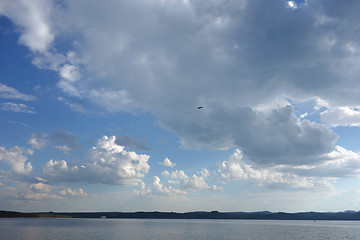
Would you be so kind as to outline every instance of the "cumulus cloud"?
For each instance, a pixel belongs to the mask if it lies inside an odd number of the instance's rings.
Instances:
[[[83,182],[108,184],[131,185],[138,184],[150,168],[147,162],[150,156],[142,154],[140,155],[133,152],[129,152],[125,151],[123,146],[116,144],[116,136],[109,137],[105,136],[98,141],[97,145],[90,150],[90,160],[79,166],[78,165],[68,166],[68,163],[64,160],[59,161],[51,160],[45,165],[43,170],[46,178],[52,181],[68,182]]]
[[[28,153],[21,148],[16,146],[9,149],[7,149],[4,147],[0,147],[0,161],[3,161],[11,166],[12,170],[17,174],[22,175],[27,175],[31,173],[32,171],[32,166],[31,162],[27,162],[28,158],[24,154]]]
[[[48,2],[38,1],[33,5],[20,1],[14,4],[7,0],[0,5],[0,12],[10,18],[20,29],[22,42],[35,51],[44,52],[56,41],[54,32],[66,35],[69,50],[40,54],[33,58],[36,65],[48,68],[58,72],[61,78],[58,84],[63,91],[71,95],[90,100],[110,111],[132,111],[139,109],[150,111],[158,118],[159,125],[179,135],[183,147],[198,148],[227,149],[234,146],[240,148],[246,158],[254,163],[270,166],[279,164],[298,165],[321,161],[321,156],[334,152],[337,136],[326,126],[296,117],[291,106],[284,105],[279,99],[303,100],[308,99],[320,99],[335,107],[350,107],[359,106],[358,93],[360,89],[357,82],[359,74],[359,47],[354,39],[359,39],[360,33],[353,23],[360,20],[359,14],[353,10],[360,7],[357,1],[348,2],[331,0],[307,1],[303,3],[292,1],[279,1],[273,2],[260,0],[248,1],[119,1],[103,4],[91,1],[64,1],[60,8]],[[354,124],[355,118],[347,118],[342,124]],[[322,114],[324,121],[328,121],[330,112]],[[198,111],[195,106],[204,106],[203,111]],[[335,124],[341,120],[330,116]]]
[[[37,98],[31,95],[24,94],[15,89],[4,84],[0,83],[0,98],[9,99],[13,99],[27,101],[33,101]]]
[[[176,166],[176,164],[172,162],[171,161],[170,159],[166,158],[162,161],[164,162],[159,162],[159,164],[167,167],[171,167],[172,168]]]
[[[250,165],[242,161],[242,155],[240,151],[236,150],[233,155],[231,155],[229,159],[220,163],[218,171],[221,177],[229,181],[232,180],[249,179],[253,181],[257,185],[263,185],[271,187],[280,187],[284,189],[284,187],[299,188],[313,188],[314,184],[313,179],[305,177],[300,177],[294,174],[286,173],[274,170],[275,169],[263,169],[259,170],[255,169]]]
[[[180,170],[176,170],[170,173],[166,171],[163,172],[163,176],[170,178],[169,183],[172,184],[178,185],[179,188],[186,190],[218,190],[219,188],[214,185],[210,187],[206,181],[206,180],[210,175],[210,171],[204,168],[199,172],[190,176],[186,175],[184,171]]]
[[[332,184],[339,177],[348,177],[359,176],[360,172],[360,155],[353,152],[337,146],[331,153],[322,156],[323,161],[319,162],[309,163],[305,165],[298,166],[284,165],[279,165],[268,168],[264,168],[259,165],[254,166],[245,162],[242,152],[238,149],[226,160],[218,164],[218,172],[222,178],[228,181],[239,180],[250,180],[254,182],[254,184],[271,188],[292,189],[328,189],[333,187]]]
[[[186,173],[182,170],[176,170],[172,172],[171,171],[171,175],[168,171],[164,171],[163,174],[165,176],[169,176],[173,179],[175,179],[186,180],[190,178],[185,174]]]
[[[25,104],[20,104],[11,102],[7,102],[5,103],[1,103],[0,106],[1,110],[6,111],[10,111],[20,113],[33,113],[31,114],[37,113],[33,111],[32,107],[29,106]]]
[[[146,187],[145,184],[140,185],[140,190],[134,190],[134,192],[140,195],[145,196],[164,196],[185,195],[189,193],[190,190],[192,192],[201,190],[222,191],[223,189],[222,187],[215,185],[209,185],[205,180],[210,176],[210,172],[206,169],[202,169],[201,171],[196,173],[189,176],[182,170],[176,170],[171,172],[165,171],[162,172],[162,176],[168,179],[168,180],[165,184],[161,182],[160,178],[158,176],[154,176],[150,186]]]
[[[30,201],[53,200],[57,200],[71,198],[87,198],[89,195],[81,188],[74,190],[68,187],[64,189],[60,190],[63,186],[57,187],[46,183],[46,181],[38,177],[36,183],[29,183],[22,187],[22,189],[16,194],[16,198],[25,201]]]
[[[292,169],[292,171],[298,175],[302,176],[323,177],[337,177],[335,178],[344,177],[358,177],[360,173],[360,154],[346,149],[340,146],[336,146],[332,152],[323,155],[323,161],[317,164],[303,166]],[[289,171],[284,165],[284,171]]]
[[[59,193],[61,196],[68,197],[77,197],[84,198],[88,197],[88,193],[84,192],[85,191],[81,188],[80,188],[77,190],[72,190],[71,188],[67,188],[65,189],[60,191]]]
[[[329,109],[328,109],[324,111],[320,114],[321,118],[321,121],[328,125],[332,127],[343,126],[359,127],[360,125],[360,111],[358,108],[344,107],[337,107]]]
[[[17,199],[22,199],[26,201],[38,201],[46,199],[53,199],[58,200],[62,198],[60,195],[51,192],[51,188],[53,187],[45,183],[39,182],[37,183],[29,184],[28,186],[18,193]]]
[[[161,182],[160,178],[158,176],[154,176],[151,183],[151,187],[149,188],[145,188],[145,186],[142,187],[142,190],[138,191],[139,190],[134,190],[135,193],[142,196],[166,196],[183,195],[187,194],[186,191],[185,191],[175,188],[172,186],[165,187]]]
[[[169,121],[166,123],[178,125],[182,120],[182,127],[177,132],[182,138],[182,145],[190,147],[228,148],[234,146],[240,147],[247,159],[260,164],[270,165],[283,164],[294,164],[292,165],[305,164],[308,162],[319,161],[322,154],[331,152],[334,148],[334,144],[337,139],[337,135],[325,126],[305,119],[299,119],[295,114],[292,106],[289,105],[265,111],[256,111],[249,108],[230,108],[209,107],[193,118],[189,118]],[[177,127],[165,125],[165,127],[172,129]]]

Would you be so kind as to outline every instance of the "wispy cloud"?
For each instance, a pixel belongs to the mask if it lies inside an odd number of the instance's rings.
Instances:
[[[0,106],[1,110],[6,111],[10,111],[20,113],[29,113],[33,114],[37,112],[33,111],[33,108],[27,105],[23,104],[19,104],[11,102],[7,102],[5,103],[1,103]]]
[[[27,101],[33,101],[37,98],[31,95],[24,94],[15,89],[4,84],[0,83],[0,98],[9,99],[13,99]]]

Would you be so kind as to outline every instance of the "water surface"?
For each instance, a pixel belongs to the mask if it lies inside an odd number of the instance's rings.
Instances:
[[[360,222],[354,221],[299,221],[293,220],[289,221],[281,220],[197,220],[193,219],[189,220],[153,219],[0,219],[0,238],[8,240],[78,240],[96,239],[97,240],[128,240],[169,240],[189,240],[193,239],[204,240],[217,240],[221,239],[228,240],[257,240],[261,239],[268,240],[282,240],[286,239],[297,240],[322,240],[360,239]]]

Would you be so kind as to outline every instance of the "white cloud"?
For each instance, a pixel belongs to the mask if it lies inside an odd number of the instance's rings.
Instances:
[[[123,146],[117,145],[115,136],[109,137],[105,136],[98,141],[97,145],[90,150],[90,161],[86,162],[80,166],[75,165],[70,167],[65,160],[58,161],[50,160],[44,167],[44,173],[47,179],[54,181],[86,182],[93,183],[115,184],[126,185],[135,185],[141,181],[140,179],[148,172],[150,167],[147,162],[150,156],[143,154],[139,155],[134,152],[129,152],[125,151]]]
[[[63,79],[59,81],[57,85],[62,91],[71,96],[75,96],[81,98],[82,93],[78,90],[76,86],[75,86],[70,82]]]
[[[329,103],[326,101],[320,98],[317,98],[316,101],[316,105],[314,106],[314,110],[320,110],[322,108],[329,108]]]
[[[277,188],[281,187],[283,189],[290,188],[305,189],[309,188],[314,189],[318,188],[331,187],[331,183],[327,179],[326,181],[322,180],[320,181],[314,178],[310,177],[301,177],[294,174],[285,172],[277,171],[276,168],[262,169],[257,170],[250,165],[245,163],[242,159],[243,157],[240,150],[236,149],[234,153],[229,159],[220,163],[218,170],[221,177],[229,181],[234,180],[243,180],[248,179],[253,181],[257,185],[263,186],[264,185],[271,188]]]
[[[70,107],[73,111],[81,113],[85,113],[85,109],[82,105],[77,103],[73,103],[69,101],[62,97],[57,97],[58,101],[62,102],[66,105]]]
[[[16,174],[23,175],[27,175],[31,173],[32,171],[32,166],[31,162],[27,162],[28,158],[23,154],[25,153],[23,149],[19,147],[16,146],[9,149],[7,149],[4,147],[0,147],[0,161],[3,161],[10,165],[12,169]]]
[[[320,114],[321,118],[321,121],[328,125],[332,127],[343,126],[354,126],[359,127],[360,125],[360,111],[358,108],[354,108],[348,107],[342,106],[344,107],[336,107],[328,109],[324,111]]]
[[[185,173],[183,170],[177,170],[173,171],[170,175],[171,178],[176,179],[184,180],[188,180],[189,178]]]
[[[211,190],[214,191],[223,191],[224,189],[224,188],[219,186],[213,185],[211,185]]]
[[[137,107],[136,104],[131,99],[129,95],[126,90],[122,90],[116,91],[103,89],[97,90],[98,89],[94,89],[89,92],[85,92],[91,100],[96,102],[101,106],[109,111],[113,112],[120,111],[130,111],[135,108]]]
[[[206,190],[211,189],[209,185],[206,183],[205,178],[206,177],[195,175],[197,174],[193,174],[190,179],[184,182],[184,187],[187,188],[195,190],[206,189]]]
[[[166,195],[166,196],[183,195],[188,194],[189,191],[209,190],[214,191],[222,191],[224,188],[214,185],[214,184],[210,186],[205,180],[210,176],[210,172],[206,169],[202,169],[201,171],[188,177],[183,170],[176,170],[172,172],[164,171],[162,173],[163,176],[169,179],[165,185],[160,182],[160,178],[157,176],[153,177],[152,184],[147,188],[143,185],[139,186],[142,188],[139,190],[135,190],[135,194],[136,193],[143,196],[147,196]]]
[[[46,193],[50,192],[50,186],[47,184],[43,182],[37,182],[39,183],[34,183],[29,185],[29,189],[30,189],[34,192],[42,192]]]
[[[167,167],[171,167],[172,168],[176,166],[176,164],[172,162],[171,161],[170,159],[166,158],[162,161],[164,162],[159,162],[159,164]]]
[[[145,187],[140,190],[141,191],[135,190],[134,192],[139,195],[144,196],[168,196],[181,195],[185,195],[187,194],[186,191],[185,191],[175,188],[172,186],[165,187],[160,181],[161,181],[159,177],[158,176],[154,176],[152,180],[152,182],[151,187],[146,189]]]
[[[33,133],[30,139],[29,139],[27,143],[31,145],[33,149],[39,149],[43,148],[46,144],[46,141],[44,137],[40,135],[34,134]]]
[[[60,191],[59,193],[61,196],[68,197],[77,197],[84,198],[88,197],[88,193],[84,192],[85,191],[81,188],[80,188],[77,190],[72,190],[71,188],[67,188],[65,189]]]
[[[336,146],[335,150],[322,156],[323,161],[310,163],[301,166],[279,165],[268,168],[264,168],[259,165],[255,166],[245,163],[243,156],[240,150],[236,149],[229,159],[221,162],[218,167],[218,172],[222,178],[228,181],[239,180],[251,180],[257,185],[266,186],[271,188],[294,189],[328,189],[333,187],[332,183],[336,181],[338,177],[355,177],[360,175],[360,155],[338,146]]]
[[[168,183],[173,185],[177,185],[179,189],[182,189],[186,191],[189,190],[216,190],[220,189],[217,186],[213,185],[214,186],[209,186],[205,179],[209,177],[210,176],[210,172],[206,169],[202,169],[201,171],[197,173],[190,176],[186,175],[184,171],[180,170],[176,170],[170,173],[167,171],[165,171],[161,174],[165,177],[167,177],[172,179],[174,180],[169,180]]]
[[[31,114],[37,113],[33,111],[32,107],[28,106],[24,104],[19,104],[11,102],[5,102],[7,103],[2,103],[0,104],[1,110],[6,111],[10,111],[20,113],[33,113]]]
[[[307,111],[306,113],[301,114],[299,118],[302,119],[308,116],[308,115]]]
[[[317,164],[309,165],[296,168],[292,170],[295,174],[302,176],[325,177],[334,177],[338,178],[343,177],[360,177],[360,155],[352,151],[345,149],[340,146],[336,146],[332,152],[323,155],[324,161]],[[285,166],[283,171],[289,171]]]
[[[25,201],[30,201],[35,202],[33,201],[52,200],[58,200],[72,198],[87,198],[89,195],[81,188],[74,190],[68,187],[64,189],[60,190],[64,186],[55,186],[47,184],[43,179],[37,177],[38,183],[21,184],[17,187],[21,190],[16,194],[16,198]]]
[[[4,84],[0,83],[0,98],[9,99],[13,99],[27,101],[33,101],[37,98],[31,95],[24,94],[15,89]]]
[[[70,82],[72,82],[76,81],[80,79],[80,75],[78,70],[76,66],[68,64],[66,64],[60,68],[59,73],[62,78]]]
[[[20,36],[19,42],[29,47],[32,51],[41,52],[45,52],[49,48],[51,44],[54,39],[53,29],[50,23],[50,16],[53,5],[52,7],[52,1],[36,0],[30,2],[25,0],[5,0],[0,3],[0,14],[4,15],[12,19],[20,28],[21,35]]]
[[[59,150],[65,153],[66,154],[70,154],[72,153],[72,149],[67,145],[55,145],[54,148]]]
[[[63,197],[57,194],[47,192],[43,192],[33,191],[33,189],[25,189],[18,194],[17,199],[22,199],[26,201],[32,201],[51,200],[58,200],[63,198]]]
[[[287,3],[287,7],[293,9],[297,9],[298,7],[296,2],[294,1],[288,1]]]

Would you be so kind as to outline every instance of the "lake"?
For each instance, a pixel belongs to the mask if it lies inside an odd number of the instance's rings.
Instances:
[[[15,218],[11,219],[0,219],[0,239],[9,240],[83,240],[91,239],[102,240],[116,240],[120,239],[125,240],[171,240],[189,240],[193,239],[200,240],[217,240],[221,239],[230,240],[256,240],[260,239],[269,240],[282,240],[286,239],[297,240],[321,240],[360,239],[360,222],[354,221],[315,221],[292,220],[288,221],[284,220],[198,220],[194,219],[188,220],[158,219],[24,219]]]

